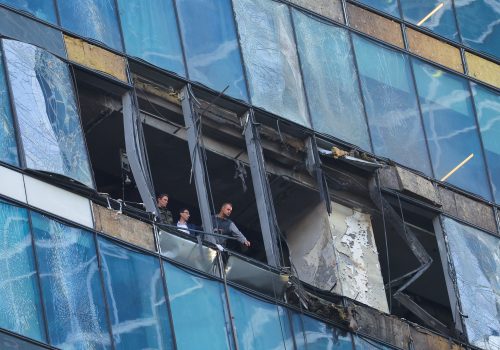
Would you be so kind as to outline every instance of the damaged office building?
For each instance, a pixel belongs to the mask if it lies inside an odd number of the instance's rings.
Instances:
[[[500,350],[500,11],[495,1],[257,0],[67,0],[33,1],[0,0],[0,349],[257,349],[309,349]],[[230,218],[249,242],[221,235],[216,218],[223,203],[232,203]],[[156,195],[167,193],[174,224],[162,221]],[[190,226],[177,227],[179,216],[188,213]]]

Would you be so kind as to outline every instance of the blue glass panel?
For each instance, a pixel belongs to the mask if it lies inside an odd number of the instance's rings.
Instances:
[[[459,223],[444,216],[442,222],[448,245],[448,255],[453,265],[453,277],[457,284],[457,293],[460,300],[464,316],[462,319],[465,325],[466,333],[470,343],[482,349],[498,349],[500,345],[499,339],[500,321],[500,237],[488,234],[477,229]]]
[[[57,0],[61,24],[62,27],[79,35],[85,37],[99,41],[114,49],[121,51],[122,47],[121,37],[117,18],[114,0]]]
[[[164,266],[168,288],[170,304],[174,325],[177,345],[178,349],[231,349],[230,323],[225,306],[225,294],[223,286],[218,282],[194,275],[165,262]],[[196,336],[193,336],[193,330],[196,330]]]
[[[371,150],[370,142],[360,94],[356,71],[354,64],[353,55],[347,31],[338,27],[316,20],[312,17],[293,9],[293,18],[295,25],[298,47],[313,126],[315,130],[331,135],[361,147],[366,150]]]
[[[500,58],[500,6],[498,1],[468,0],[455,0],[455,7],[457,15],[458,26],[459,26],[463,44],[477,50],[491,55]]]
[[[372,7],[376,9],[389,14],[395,17],[400,17],[398,2],[397,0],[356,0],[359,2]]]
[[[293,349],[293,341],[289,322],[285,308],[256,298],[232,288],[229,289],[231,308],[238,341],[239,349],[243,350],[258,349]]]
[[[407,21],[428,29],[438,34],[451,40],[458,41],[459,39],[453,10],[452,1],[432,0],[400,0],[404,18]]]
[[[11,6],[22,11],[25,11],[39,18],[57,25],[57,19],[54,6],[54,2],[51,0],[0,0],[0,3],[6,4]]]
[[[8,89],[5,74],[2,56],[1,45],[0,48],[0,161],[14,165],[19,165],[15,132],[13,124],[12,114]]]
[[[51,54],[32,45],[10,40],[3,40],[7,68],[12,89],[14,103],[19,125],[27,167],[34,169],[60,174],[76,180],[92,188],[93,183],[81,126],[71,78],[67,64],[63,62]]]
[[[125,49],[128,54],[142,59],[161,68],[174,72],[185,77],[185,71],[184,67],[180,42],[172,0],[151,0],[147,1],[137,0],[118,0],[118,5],[121,22],[125,43]]]
[[[13,206],[0,201],[0,327],[40,341],[45,341],[45,338],[38,286],[28,221],[28,214],[26,209]]]
[[[425,140],[408,56],[400,52],[386,48],[355,35],[353,39],[365,103],[366,110],[375,153],[382,156],[387,157],[407,166],[421,171],[428,175],[432,174],[430,163],[426,149]]]
[[[32,211],[32,224],[40,276],[49,331],[50,342],[55,346],[65,349],[111,349],[111,341],[106,317],[104,301],[93,235],[89,232],[62,224]]]
[[[472,86],[481,135],[489,171],[490,176],[492,183],[494,197],[497,203],[500,203],[500,95],[480,85],[474,84]]]
[[[475,121],[470,94],[466,80],[418,60],[412,60],[417,84],[417,89],[422,111],[434,173],[437,179],[441,179],[447,175],[456,167],[472,155],[472,158],[451,175],[446,181],[464,189],[482,196],[487,199],[491,199],[479,138],[479,132]]]
[[[234,22],[232,9],[230,0],[177,0],[177,4],[181,29],[190,79],[200,82],[218,91],[222,91],[228,86],[227,94],[239,99],[247,101],[248,97],[245,82]]]
[[[389,350],[392,348],[383,345],[373,340],[366,338],[361,337],[357,335],[353,335],[353,337],[355,345],[355,349],[358,350]]]
[[[36,345],[35,343],[29,342],[20,338],[11,335],[1,330],[0,331],[0,349],[5,350],[45,350],[48,348]]]
[[[325,323],[302,314],[293,313],[292,319],[296,345],[298,350],[318,350],[329,349],[352,350],[352,343],[350,334],[348,332],[335,328],[332,326]]]
[[[303,86],[288,6],[284,4],[266,0],[235,0],[234,4],[247,76],[249,83],[250,94],[253,104],[280,116],[305,126],[310,127]]]
[[[99,245],[105,282],[106,291],[112,326],[112,330],[116,349],[172,349],[172,341],[161,273],[158,259],[151,256],[139,253],[113,243],[103,238],[99,238]]]

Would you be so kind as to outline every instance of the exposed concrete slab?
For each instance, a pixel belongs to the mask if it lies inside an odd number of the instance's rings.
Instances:
[[[396,167],[391,166],[387,166],[379,170],[379,175],[380,185],[383,189],[384,188],[401,191],[401,186],[396,168]]]
[[[400,167],[396,167],[396,170],[401,187],[402,190],[411,194],[415,195],[431,202],[436,205],[440,205],[441,203],[435,187],[433,183],[429,180],[421,176],[411,172],[405,169]]]
[[[422,349],[445,350],[461,350],[466,349],[448,339],[438,335],[431,332],[426,329],[419,327],[415,325],[410,327],[411,337],[413,344],[413,349]]]
[[[450,215],[457,216],[457,208],[456,206],[454,192],[440,186],[438,186],[438,193],[440,197],[442,205],[442,210],[446,213]]]
[[[92,203],[92,207],[94,215],[95,226],[96,230],[151,251],[156,251],[152,226],[148,224],[119,213],[114,210],[108,209],[102,206]]]

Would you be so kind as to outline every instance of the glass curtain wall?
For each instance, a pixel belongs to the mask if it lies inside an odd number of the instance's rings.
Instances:
[[[399,0],[383,0],[385,1],[377,0],[356,0],[359,2],[386,13],[399,18],[400,16],[398,1]]]
[[[2,54],[2,44],[0,41],[0,161],[13,165],[19,166],[19,164],[16,140],[15,131],[13,124],[13,118],[5,72]]]
[[[329,325],[308,316],[292,312],[291,315],[297,350],[319,350],[328,349],[351,350],[353,349],[351,335],[347,332],[337,329]]]
[[[0,0],[0,3],[8,5],[18,9],[29,13],[32,15],[41,19],[57,25],[57,20],[56,13],[54,5],[54,1],[50,0],[26,1],[28,0]]]

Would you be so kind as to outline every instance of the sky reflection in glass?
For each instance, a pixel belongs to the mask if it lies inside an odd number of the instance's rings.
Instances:
[[[350,334],[325,323],[308,316],[296,313],[292,313],[292,319],[297,350],[320,350],[327,349],[352,350],[352,342]]]
[[[18,9],[22,11],[26,11],[34,16],[57,25],[57,19],[55,11],[54,2],[51,0],[0,0],[0,3],[6,4]]]

